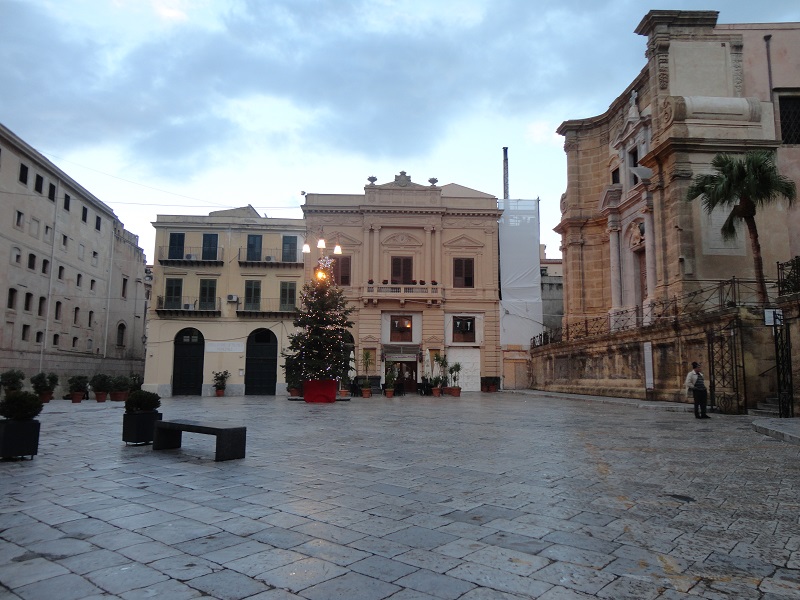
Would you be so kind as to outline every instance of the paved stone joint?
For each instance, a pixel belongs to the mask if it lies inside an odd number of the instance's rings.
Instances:
[[[0,499],[0,595],[3,599],[183,598],[348,600],[517,599],[569,600],[581,598],[640,599],[751,598],[781,600],[800,597],[799,447],[755,432],[750,418],[718,415],[700,422],[684,411],[638,409],[634,404],[585,402],[534,393],[465,394],[460,398],[407,397],[389,400],[381,397],[327,405],[308,405],[270,397],[165,399],[162,405],[165,419],[224,419],[248,425],[248,454],[244,460],[217,463],[205,436],[185,433],[182,448],[160,452],[121,442],[122,405],[53,401],[43,410],[40,454],[33,460],[0,463],[4,495]]]

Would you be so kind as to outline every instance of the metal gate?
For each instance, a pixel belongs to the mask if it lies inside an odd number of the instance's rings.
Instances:
[[[254,331],[248,336],[245,375],[245,395],[276,395],[278,345],[278,341],[274,333],[267,329],[261,328]]]
[[[773,329],[775,349],[779,409],[779,417],[784,418],[794,417],[794,406],[792,372],[792,360],[791,351],[790,328],[784,321],[781,311],[775,310],[773,314]]]
[[[709,372],[709,397],[711,409],[728,414],[747,414],[747,408],[740,390],[744,383],[744,368],[741,362],[743,355],[739,318],[735,317],[726,325],[718,330],[706,330],[707,341]]]
[[[175,336],[174,343],[173,372],[172,381],[172,395],[201,395],[202,391],[204,355],[204,338],[201,332],[193,328],[187,328],[182,330]]]

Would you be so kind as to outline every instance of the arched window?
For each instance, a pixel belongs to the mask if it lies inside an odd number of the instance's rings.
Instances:
[[[92,328],[94,321],[94,311],[89,311],[88,322],[88,327]]]
[[[54,315],[56,320],[60,320],[61,319],[62,309],[62,303],[61,301],[57,301],[55,307],[55,311]]]
[[[79,307],[75,307],[74,310],[74,314],[73,323],[74,325],[78,325],[79,321],[80,309]]]
[[[43,316],[45,315],[46,305],[47,300],[46,297],[42,296],[39,298],[38,311],[38,316]]]
[[[117,346],[125,346],[125,341],[126,327],[124,323],[120,323],[117,328]]]
[[[32,309],[33,294],[29,292],[25,294],[24,306],[24,310],[27,311],[31,311]]]

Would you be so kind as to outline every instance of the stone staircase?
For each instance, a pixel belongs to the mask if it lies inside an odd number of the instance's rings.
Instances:
[[[754,416],[771,418],[770,417],[778,418],[780,415],[778,397],[767,397],[761,402],[757,402],[757,407],[748,409],[748,414]]]

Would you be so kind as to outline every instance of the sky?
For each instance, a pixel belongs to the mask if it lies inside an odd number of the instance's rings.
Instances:
[[[564,121],[601,115],[643,68],[646,39],[632,32],[650,9],[719,10],[719,23],[800,21],[799,0],[663,1],[655,6],[635,0],[0,0],[0,121],[111,208],[130,231],[137,235],[149,262],[154,258],[155,231],[151,224],[159,214],[194,215],[249,205],[268,217],[301,218],[302,192],[360,194],[370,175],[385,184],[402,170],[421,185],[433,177],[503,198],[503,147],[508,147],[510,198],[540,199],[541,240],[550,258],[559,256],[560,236],[551,231],[560,221],[559,201],[566,188],[566,161],[557,127]]]

